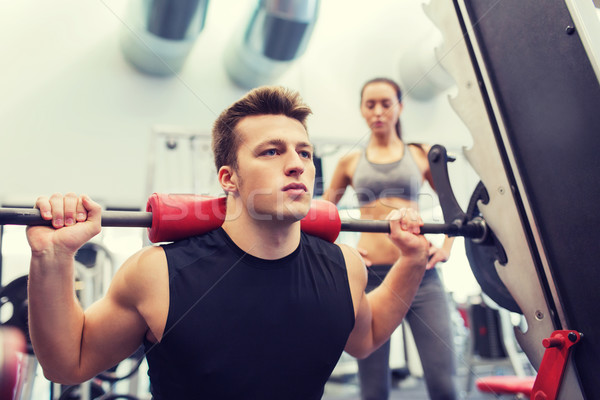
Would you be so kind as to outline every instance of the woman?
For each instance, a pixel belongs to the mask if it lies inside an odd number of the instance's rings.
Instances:
[[[384,78],[377,78],[367,82],[361,90],[361,113],[372,133],[366,149],[351,153],[341,158],[334,172],[330,186],[322,197],[337,204],[350,184],[356,191],[362,218],[380,220],[385,218],[391,210],[404,207],[417,208],[417,196],[422,183],[426,180],[433,186],[427,155],[429,147],[423,145],[407,144],[402,140],[399,117],[402,111],[401,89],[394,81]],[[436,263],[446,261],[449,256],[453,240],[446,237],[441,248],[431,246],[427,270],[406,318],[410,325],[421,360],[430,399],[453,399],[457,397],[453,380],[454,370],[453,336],[451,330],[447,297],[435,267]],[[398,249],[382,233],[362,233],[357,246],[369,268],[368,292],[378,286],[391,266],[401,255]],[[379,400],[388,398],[390,388],[389,341],[366,359],[358,361],[362,400]]]

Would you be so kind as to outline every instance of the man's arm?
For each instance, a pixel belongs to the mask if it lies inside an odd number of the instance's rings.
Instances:
[[[134,352],[139,347],[148,328],[145,319],[138,310],[144,304],[143,288],[146,280],[140,278],[141,260],[156,258],[155,262],[160,259],[160,250],[156,248],[155,255],[143,252],[127,261],[114,277],[107,295],[84,312],[75,295],[74,286],[74,255],[77,249],[100,231],[100,207],[88,198],[69,194],[64,197],[56,195],[38,200],[37,206],[45,219],[53,219],[54,228],[44,227],[28,227],[27,234],[32,251],[29,279],[29,325],[33,348],[47,378],[58,383],[71,384],[82,382],[111,367]]]
[[[427,261],[428,247],[427,241],[423,236],[418,234],[418,228],[422,223],[415,211],[397,210],[389,215],[391,231],[390,238],[402,251],[402,255],[392,267],[381,285],[367,295],[363,292],[367,281],[364,275],[364,265],[356,261],[356,256],[345,250],[348,271],[355,308],[356,319],[354,328],[347,342],[345,351],[358,358],[363,358],[367,356],[388,340],[393,332],[402,321],[407,312],[416,293],[424,273]]]

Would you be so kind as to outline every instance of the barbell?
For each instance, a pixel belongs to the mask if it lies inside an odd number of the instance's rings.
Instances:
[[[135,227],[148,228],[149,240],[154,243],[175,241],[208,232],[221,226],[225,219],[226,205],[226,197],[214,197],[186,194],[161,194],[155,193],[147,201],[146,212],[132,211],[103,211],[101,217],[101,225],[107,227]],[[505,264],[506,258],[502,245],[488,228],[477,207],[480,201],[487,204],[488,198],[485,188],[480,182],[472,197],[465,218],[442,224],[424,224],[419,231],[424,234],[445,234],[449,236],[463,236],[470,265],[475,277],[485,293],[501,306],[515,312],[521,311],[497,273],[495,263]],[[301,230],[334,243],[341,231],[389,233],[390,228],[388,220],[379,220],[341,219],[337,208],[333,203],[323,200],[313,200],[308,214],[301,221]],[[31,208],[0,208],[0,225],[40,225],[51,226],[51,221],[42,219],[38,210]]]
[[[226,198],[187,194],[166,194],[154,193],[147,202],[146,212],[132,211],[103,211],[101,217],[101,225],[105,227],[136,227],[147,228],[150,241],[154,243],[174,241],[205,233],[221,226],[225,219],[226,207]],[[341,219],[337,207],[329,201],[314,199],[311,204],[309,212],[301,221],[301,229],[306,233],[320,237],[331,242],[335,241],[341,231],[390,233],[389,221],[383,220]],[[465,222],[457,221],[441,224],[424,224],[420,230],[422,234],[445,234],[449,236],[464,236],[476,241],[482,241],[486,238],[488,230],[484,220],[478,217]],[[42,219],[39,210],[32,208],[0,208],[0,225],[51,226],[51,221]]]

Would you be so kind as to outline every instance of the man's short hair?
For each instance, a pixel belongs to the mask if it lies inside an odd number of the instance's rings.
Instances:
[[[239,100],[223,111],[214,123],[212,134],[212,147],[217,171],[225,164],[237,169],[237,153],[240,143],[239,134],[236,133],[236,127],[242,119],[249,116],[268,115],[281,115],[298,120],[307,130],[306,119],[312,112],[309,106],[305,104],[298,92],[280,86],[264,86],[252,90]]]

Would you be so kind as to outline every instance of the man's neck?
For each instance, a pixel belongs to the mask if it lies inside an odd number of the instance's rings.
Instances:
[[[299,244],[300,240],[300,222],[258,220],[251,217],[248,212],[241,211],[235,212],[232,208],[229,200],[228,202],[227,213],[222,227],[228,235],[238,247],[249,254],[259,258],[271,260],[283,258],[295,251]]]

